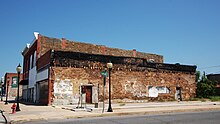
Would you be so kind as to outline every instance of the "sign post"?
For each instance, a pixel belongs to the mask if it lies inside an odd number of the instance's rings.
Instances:
[[[99,73],[103,76],[103,108],[102,113],[104,113],[105,104],[104,103],[105,90],[106,80],[106,76],[108,76],[107,70],[105,70]]]

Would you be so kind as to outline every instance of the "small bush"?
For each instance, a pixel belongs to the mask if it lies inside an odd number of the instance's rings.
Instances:
[[[215,95],[215,90],[216,82],[213,82],[206,77],[205,73],[204,73],[201,79],[201,80],[198,81],[197,84],[196,96],[200,98],[209,98],[211,96]]]
[[[200,101],[202,102],[206,102],[207,100],[202,98]]]
[[[220,101],[220,96],[212,96],[208,98],[213,102],[216,101]]]
[[[199,98],[190,98],[189,101],[199,101],[201,99]]]
[[[125,106],[125,103],[120,103],[119,106]]]

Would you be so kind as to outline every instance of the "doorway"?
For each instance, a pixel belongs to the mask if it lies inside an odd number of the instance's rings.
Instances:
[[[39,98],[39,104],[42,105],[47,105],[48,103],[48,84],[47,80],[37,83],[40,85],[38,85],[39,87],[39,91],[38,92],[39,96],[38,100]]]
[[[176,98],[178,101],[182,101],[182,96],[181,87],[176,87]]]
[[[85,93],[86,93],[86,103],[90,103],[91,105],[92,101],[92,86],[82,86],[82,92]]]

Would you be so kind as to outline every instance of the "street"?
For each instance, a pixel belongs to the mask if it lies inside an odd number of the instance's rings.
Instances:
[[[103,117],[91,118],[73,119],[53,120],[44,121],[32,122],[27,122],[24,124],[47,124],[45,123],[54,124],[64,123],[67,124],[219,124],[220,120],[220,111],[205,111],[201,112],[197,112],[177,113],[164,114],[154,115],[143,115],[137,116],[139,115],[131,116],[125,116]]]

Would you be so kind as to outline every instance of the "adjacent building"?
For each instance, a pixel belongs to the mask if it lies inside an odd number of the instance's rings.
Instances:
[[[212,81],[217,83],[216,88],[216,95],[220,95],[220,74],[209,74],[208,73],[207,78]]]
[[[116,48],[112,48],[102,45],[98,45],[72,41],[67,40],[63,38],[61,39],[53,38],[41,35],[42,34],[35,33],[35,37],[32,43],[27,45],[22,52],[24,58],[23,62],[23,74],[24,82],[23,89],[23,99],[30,100],[36,103],[49,105],[54,104],[78,104],[81,93],[86,93],[86,103],[96,103],[104,99],[108,99],[108,96],[103,96],[102,92],[104,87],[105,92],[108,92],[108,76],[106,86],[103,85],[103,76],[99,73],[104,71],[106,67],[106,63],[111,62],[113,65],[111,76],[112,87],[111,88],[113,100],[131,101],[140,100],[185,100],[195,96],[196,87],[195,76],[196,66],[163,63],[163,56],[159,55],[140,52],[136,50],[125,50]]]
[[[4,84],[5,93],[4,93],[9,100],[12,99],[14,100],[17,96],[18,82],[18,74],[16,73],[6,73],[4,77],[4,82],[5,86]],[[20,91],[19,89],[19,95],[22,96],[22,92],[21,87],[19,87]],[[20,79],[19,83],[23,78],[21,77],[23,77],[21,73],[20,76],[20,78],[19,81]]]

